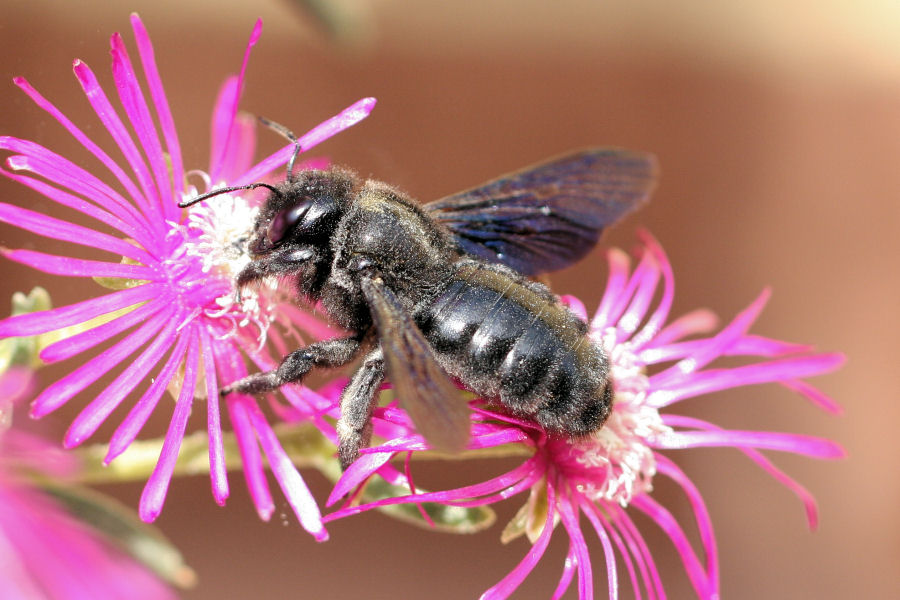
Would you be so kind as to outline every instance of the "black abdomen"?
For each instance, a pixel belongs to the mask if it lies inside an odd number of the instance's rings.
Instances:
[[[497,399],[514,413],[537,421],[548,430],[569,435],[584,434],[598,429],[608,416],[611,400],[611,386],[607,385],[607,361],[602,351],[586,337],[587,326],[551,296],[535,290],[535,285],[512,273],[486,265],[467,261],[427,305],[419,307],[416,319],[445,369],[474,391],[488,398]]]

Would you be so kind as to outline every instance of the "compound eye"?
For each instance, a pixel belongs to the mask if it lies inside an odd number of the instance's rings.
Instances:
[[[274,216],[269,225],[266,232],[266,240],[270,246],[274,247],[282,242],[286,235],[303,217],[308,210],[310,205],[309,201],[305,200],[293,206],[280,211]]]

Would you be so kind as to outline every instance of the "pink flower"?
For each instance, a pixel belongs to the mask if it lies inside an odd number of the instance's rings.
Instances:
[[[141,518],[151,522],[160,513],[190,413],[199,399],[206,406],[212,491],[216,502],[223,505],[228,495],[218,389],[246,374],[243,356],[268,369],[275,361],[266,344],[272,343],[281,357],[287,344],[275,321],[292,333],[310,321],[272,287],[236,300],[232,275],[249,260],[241,240],[252,222],[255,208],[246,195],[223,195],[184,212],[176,204],[198,193],[185,179],[196,175],[210,189],[254,183],[285,164],[294,149],[290,144],[254,165],[255,119],[237,112],[249,52],[261,34],[261,20],[253,30],[239,75],[228,78],[221,89],[213,113],[209,172],[184,171],[179,141],[147,32],[136,14],[131,19],[149,98],[144,95],[120,34],[111,37],[112,72],[125,120],[124,124],[90,68],[78,59],[74,63],[75,76],[105,129],[126,159],[122,167],[21,77],[14,82],[94,156],[122,193],[98,176],[33,141],[0,136],[0,148],[13,153],[0,173],[38,192],[51,201],[95,223],[95,228],[9,204],[0,204],[0,221],[38,235],[100,250],[112,259],[91,260],[27,250],[3,250],[5,257],[55,275],[94,278],[115,290],[66,307],[0,320],[0,337],[27,336],[75,326],[83,330],[44,349],[40,356],[46,363],[73,359],[73,370],[43,391],[33,402],[32,415],[39,418],[61,407],[105,374],[118,372],[113,381],[91,399],[72,424],[64,440],[68,448],[85,442],[118,406],[135,391],[139,396],[110,440],[107,463],[123,453],[134,440],[168,388],[177,399],[159,460],[139,501]],[[262,449],[276,479],[303,526],[318,539],[327,538],[316,504],[253,397],[233,393],[224,402],[237,438],[247,483],[260,516],[267,520],[275,509],[263,468]],[[304,151],[368,116],[375,100],[366,97],[300,137]],[[88,359],[82,354],[114,339],[107,348]],[[305,404],[297,391],[286,391],[294,404]]]
[[[671,539],[698,596],[705,599],[719,596],[718,565],[712,523],[699,491],[670,457],[668,451],[709,446],[735,447],[802,499],[812,528],[816,525],[816,505],[810,494],[761,454],[758,450],[777,450],[823,459],[841,458],[845,452],[832,441],[797,434],[725,430],[695,418],[674,414],[668,410],[684,399],[745,385],[775,382],[797,392],[828,412],[839,412],[837,405],[803,379],[835,370],[843,361],[842,355],[815,353],[809,348],[747,333],[770,295],[766,291],[717,334],[701,338],[715,327],[715,316],[702,309],[666,324],[673,298],[674,282],[671,267],[658,244],[646,235],[642,259],[631,273],[628,255],[616,249],[609,252],[610,275],[600,307],[590,321],[592,337],[606,349],[611,359],[615,396],[613,412],[605,426],[593,436],[579,440],[551,438],[536,425],[489,409],[482,401],[474,402],[471,449],[495,447],[513,442],[526,446],[531,456],[514,469],[488,481],[445,491],[407,495],[355,506],[349,504],[324,518],[329,521],[387,504],[437,502],[455,506],[487,505],[528,492],[526,504],[504,533],[505,540],[527,532],[534,545],[518,566],[482,596],[486,599],[506,598],[520,585],[542,556],[559,523],[569,536],[569,552],[554,598],[561,597],[577,574],[579,598],[593,598],[594,577],[585,537],[593,532],[603,546],[610,597],[618,597],[616,558],[622,560],[637,597],[660,598],[666,597],[653,557],[626,509],[630,507],[652,519]],[[413,431],[407,415],[390,406],[377,412],[381,420],[398,426],[396,435],[380,446],[368,449],[345,473],[328,500],[331,505],[376,473],[396,481],[398,476],[388,460],[407,452],[406,480],[414,491],[408,468],[410,455],[427,449],[427,443]],[[655,476],[671,478],[684,492],[692,507],[702,547],[698,552],[675,517],[650,494]],[[722,356],[750,358],[745,365],[727,368],[707,368]],[[569,307],[587,321],[588,316],[581,302],[567,297]],[[592,526],[587,533],[581,530],[579,514]],[[660,298],[653,306],[660,279],[663,283]]]
[[[0,433],[0,597],[28,599],[61,598],[111,598],[166,599],[176,597],[170,589],[143,567],[129,558],[85,524],[73,518],[46,494],[31,485],[23,475],[26,470],[55,478],[65,476],[72,465],[40,439],[15,430],[5,430]],[[31,374],[27,370],[14,368],[0,375],[0,397],[6,410],[19,398],[28,395],[31,387]]]

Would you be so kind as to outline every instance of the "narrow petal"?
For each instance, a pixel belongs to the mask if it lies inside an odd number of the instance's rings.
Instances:
[[[108,464],[126,450],[137,436],[152,413],[183,360],[189,339],[183,332],[178,337],[169,359],[152,382],[149,388],[135,404],[113,434],[110,440],[107,454],[103,463]]]
[[[600,332],[615,322],[610,315],[613,308],[618,303],[627,280],[631,262],[627,254],[616,248],[607,251],[607,259],[609,267],[609,274],[603,297],[591,323],[591,330]]]
[[[165,314],[150,319],[136,331],[57,381],[50,385],[34,400],[31,413],[35,417],[42,417],[63,405],[74,396],[127,358],[159,331],[164,322]]]
[[[797,496],[804,505],[810,529],[815,530],[818,522],[818,509],[813,495],[795,480],[779,469],[761,453],[751,448],[745,447],[736,447],[743,453],[756,463],[765,471]],[[705,421],[689,417],[666,415],[665,421],[671,426],[685,427],[702,430],[723,431],[721,428]]]
[[[92,299],[42,312],[23,314],[0,320],[0,338],[32,335],[39,334],[86,322],[96,317],[143,302],[159,296],[165,290],[161,285],[146,284],[137,287],[114,292]]]
[[[338,133],[354,125],[369,115],[376,103],[375,98],[363,98],[342,111],[337,115],[321,123],[299,138],[301,152],[308,150]],[[259,180],[273,170],[286,163],[294,151],[294,144],[290,144],[261,161],[232,183],[237,186],[249,184]]]
[[[555,511],[551,509],[548,513],[542,532],[532,547],[523,559],[510,573],[494,586],[486,591],[479,600],[501,600],[510,596],[521,584],[536,565],[546,550],[552,534]],[[547,485],[548,504],[551,508],[556,506],[556,494],[554,485]]]
[[[64,445],[69,449],[82,443],[92,435],[96,430],[134,389],[144,381],[146,376],[162,359],[166,351],[175,341],[177,320],[163,318],[164,326],[144,351],[74,419],[65,436]]]
[[[73,70],[89,102],[125,157],[129,165],[136,176],[140,187],[140,193],[134,194],[133,197],[142,211],[148,218],[151,224],[160,223],[156,226],[158,233],[163,234],[162,220],[158,210],[158,199],[151,174],[126,128],[100,86],[94,74],[87,65],[77,59],[73,64]]]
[[[267,521],[272,517],[275,507],[266,478],[261,454],[246,406],[240,399],[242,394],[231,394],[225,399],[230,417],[232,428],[236,436],[245,478],[254,504],[261,519]],[[226,343],[213,345],[216,361],[216,366],[222,382],[226,385],[245,376],[247,372],[241,357],[234,347]]]
[[[583,512],[591,523],[598,537],[603,533],[611,538],[624,560],[636,600],[642,600],[641,582],[638,578],[635,568],[631,550],[616,529],[610,525],[595,504],[582,495],[579,499],[579,504]],[[646,577],[645,572],[642,568],[643,584],[649,590],[649,582]],[[650,597],[652,598],[652,591]]]
[[[142,65],[150,93],[166,144],[168,155],[172,165],[172,181],[176,198],[180,198],[183,191],[184,179],[184,170],[180,146],[175,125],[156,63],[154,50],[149,36],[140,18],[136,13],[132,13],[130,18]]]
[[[16,157],[11,157],[7,161],[11,168],[18,170],[28,170],[70,190],[118,217],[124,221],[150,228],[151,223],[142,217],[135,207],[107,184],[91,173],[67,159],[32,141],[0,135],[0,148],[19,153]]]
[[[652,281],[655,287],[655,279],[659,277],[659,271],[654,258],[649,252],[645,252],[617,300],[610,310],[609,315],[610,323],[615,323],[619,332],[617,337],[619,341],[624,341],[627,336],[618,325],[624,316],[627,309],[636,296],[645,293],[645,286],[647,281]]]
[[[163,299],[159,299],[147,303],[119,317],[93,328],[63,339],[44,348],[40,353],[41,360],[46,363],[53,363],[74,356],[99,344],[145,320],[163,309],[171,309],[172,305]]]
[[[210,474],[213,497],[219,506],[223,505],[230,494],[225,461],[225,454],[219,406],[220,406],[219,392],[213,351],[211,345],[213,341],[206,328],[200,327],[201,346],[205,379],[207,387],[207,428],[208,434]]]
[[[0,174],[21,184],[31,189],[62,206],[68,207],[92,218],[122,233],[125,237],[133,239],[142,247],[154,249],[153,238],[147,226],[139,219],[133,219],[126,221],[88,202],[82,198],[69,194],[33,177],[10,173],[4,169],[0,169]],[[7,162],[14,162],[15,157],[10,157]]]
[[[140,518],[146,522],[152,522],[158,517],[162,509],[186,428],[187,421],[191,411],[196,383],[198,367],[199,341],[195,326],[184,335],[190,339],[181,389],[167,433],[164,440],[159,459],[142,493],[139,508]]]
[[[110,51],[112,58],[112,71],[120,101],[148,161],[154,179],[156,194],[163,218],[174,221],[178,215],[178,210],[173,200],[171,183],[167,165],[165,163],[162,147],[145,98],[139,84],[120,33],[114,33],[110,39]]]
[[[160,279],[160,275],[154,269],[141,265],[118,263],[79,259],[22,249],[6,249],[0,248],[0,254],[13,261],[26,265],[43,272],[56,275],[75,277],[110,277],[137,280],[149,280],[156,281]]]
[[[239,75],[226,94],[220,95],[221,104],[217,104],[217,117],[214,123],[214,145],[212,151],[217,153],[216,158],[210,160],[210,173],[212,181],[219,181],[221,177],[221,169],[233,143],[232,139],[233,127],[237,113],[240,96],[242,92],[243,83],[251,51],[260,38],[262,30],[262,20],[258,19],[251,33],[244,55]],[[223,131],[226,138],[219,137]],[[221,115],[218,110],[221,106]]]
[[[756,320],[770,297],[770,292],[767,288],[752,302],[750,306],[740,313],[714,337],[710,339],[703,349],[649,378],[651,389],[658,389],[674,381],[693,380],[687,376],[698,371],[717,358],[721,356],[744,335]]]
[[[703,599],[714,599],[719,597],[716,584],[708,579],[707,575],[691,545],[680,526],[671,513],[646,494],[642,494],[633,498],[632,505],[652,519],[666,534],[674,544],[696,593]]]
[[[661,271],[652,253],[648,252],[646,255],[651,266],[645,269],[638,268],[635,272],[635,277],[640,276],[632,300],[617,321],[617,326],[619,339],[628,339],[632,333],[636,330],[644,318],[653,299],[659,279],[661,275]]]
[[[560,600],[569,588],[576,569],[577,563],[574,554],[574,548],[572,543],[570,542],[569,550],[566,557],[564,564],[563,572],[556,588],[550,600]]]
[[[719,320],[716,314],[707,309],[697,309],[678,318],[666,326],[651,340],[645,344],[642,351],[646,352],[650,349],[667,345],[691,335],[705,334],[711,332],[718,326]]]
[[[140,193],[134,182],[117,163],[113,160],[54,106],[43,98],[24,78],[17,78],[13,81],[40,107],[49,113],[68,131],[72,134],[74,138],[103,163],[121,184],[132,198],[138,198]]]
[[[699,491],[693,483],[677,465],[666,457],[659,454],[655,454],[658,472],[667,476],[677,483],[687,496],[692,508],[706,559],[707,569],[707,576],[713,587],[718,588],[719,584],[719,569],[716,540],[710,515]]]
[[[670,263],[661,246],[648,232],[642,231],[640,236],[650,254],[654,257],[658,268],[663,277],[663,291],[658,305],[641,330],[631,338],[631,343],[637,347],[641,346],[650,341],[659,333],[669,315],[674,298],[674,274]]]
[[[563,525],[569,535],[577,565],[579,599],[593,599],[593,578],[590,557],[585,539],[580,528],[577,511],[573,505],[578,500],[573,500],[572,495],[564,483],[558,491],[559,496],[555,505]],[[618,584],[615,557],[607,535],[603,532],[600,537],[606,558],[609,593],[610,600],[618,600]]]
[[[644,575],[644,581],[652,582],[652,587],[648,586],[648,598],[659,598],[664,600],[666,596],[659,571],[654,562],[653,557],[642,536],[626,511],[616,505],[609,504],[605,507],[611,514],[611,523],[622,535],[638,562],[639,567]]]
[[[247,409],[262,446],[266,454],[267,460],[285,496],[304,529],[313,535],[317,541],[324,541],[328,539],[328,534],[323,525],[320,511],[314,498],[296,468],[278,440],[256,403],[248,403]]]
[[[829,353],[768,361],[729,369],[713,369],[694,374],[679,381],[670,381],[669,388],[662,384],[656,387],[647,400],[648,405],[659,408],[670,405],[681,400],[736,387],[798,379],[828,373],[840,367],[846,358],[840,353]]]
[[[274,502],[266,480],[263,461],[245,404],[239,401],[239,397],[233,394],[226,399],[233,430],[236,435],[246,482],[258,514],[262,520],[269,521],[275,509]]]
[[[0,221],[47,238],[59,240],[83,246],[100,249],[121,256],[125,256],[146,265],[153,264],[156,260],[143,250],[121,239],[84,227],[50,217],[41,213],[8,204],[0,203]]]
[[[803,395],[818,407],[832,414],[839,415],[843,413],[842,407],[829,397],[813,386],[804,381],[797,379],[781,380],[780,384],[790,389]]]
[[[797,434],[786,433],[730,430],[712,431],[673,432],[659,435],[652,439],[653,447],[670,450],[703,447],[743,447],[788,452],[814,458],[831,460],[845,458],[847,453],[839,444],[827,439]]]

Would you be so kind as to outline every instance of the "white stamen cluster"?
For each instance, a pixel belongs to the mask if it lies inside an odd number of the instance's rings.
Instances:
[[[240,290],[234,285],[235,277],[251,260],[247,246],[253,232],[252,228],[259,210],[240,195],[222,194],[190,207],[186,225],[180,226],[184,234],[183,254],[198,258],[203,273],[218,276],[232,284],[230,291],[218,297],[215,301],[219,308],[205,311],[208,317],[233,320],[235,327],[244,327],[252,323],[259,331],[258,340],[261,346],[265,343],[269,326],[276,319],[275,309],[278,294],[277,281],[263,281],[258,285]],[[194,197],[197,193],[192,189],[184,194],[185,201]]]
[[[603,332],[600,341],[607,352],[610,360],[610,375],[615,385],[615,395],[612,413],[604,426],[588,440],[577,443],[576,448],[579,452],[576,460],[586,468],[606,469],[606,476],[599,485],[585,484],[579,486],[580,491],[595,500],[615,501],[626,507],[634,495],[651,491],[652,479],[656,472],[656,462],[652,449],[646,444],[646,439],[671,431],[669,427],[664,425],[657,410],[646,404],[649,383],[644,367],[638,361],[629,343],[616,343],[615,330],[611,328]]]

